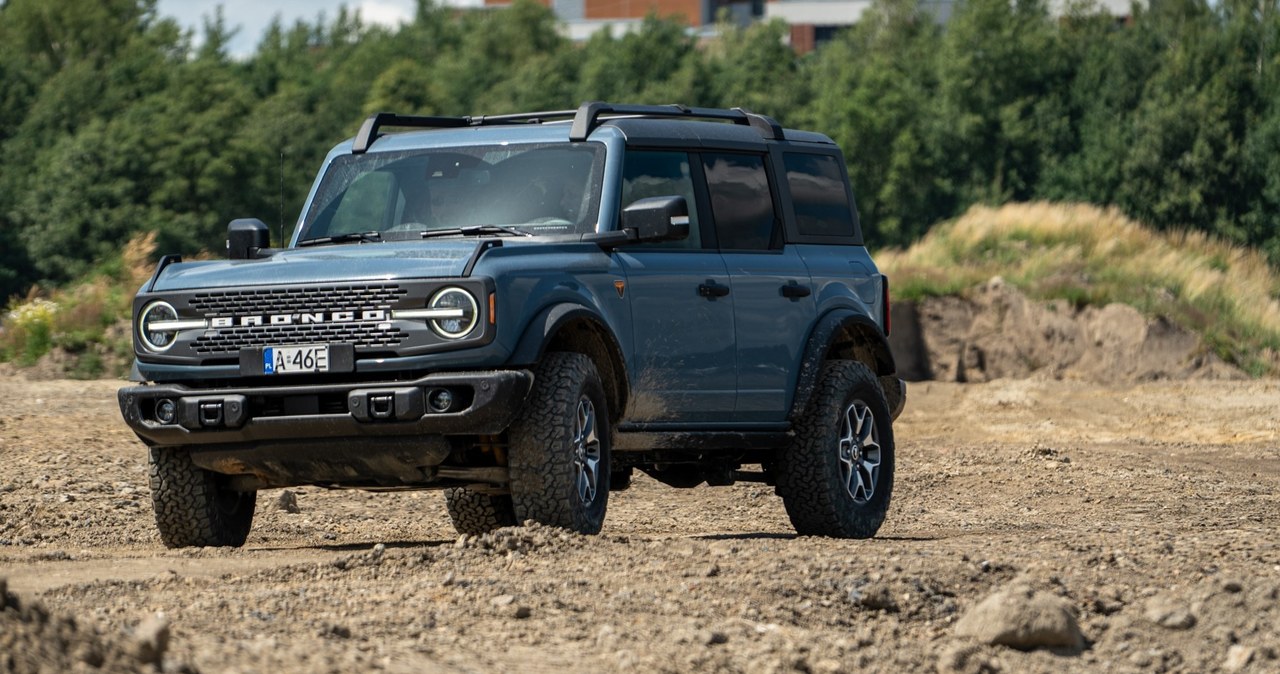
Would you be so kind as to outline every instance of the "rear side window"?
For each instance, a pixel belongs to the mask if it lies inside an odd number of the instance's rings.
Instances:
[[[708,153],[703,155],[705,173],[719,247],[726,250],[767,250],[780,242],[777,233],[777,219],[763,156],[726,153]]]
[[[784,153],[784,161],[788,183],[794,207],[798,231],[802,235],[829,236],[854,236],[854,222],[843,173],[836,157],[829,155],[794,153]]]

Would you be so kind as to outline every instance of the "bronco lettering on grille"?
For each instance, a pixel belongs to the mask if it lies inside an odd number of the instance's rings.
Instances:
[[[238,326],[313,324],[365,322],[380,322],[388,320],[388,311],[379,309],[358,311],[316,312],[260,315],[233,317],[214,317],[210,319],[210,328],[228,328]]]

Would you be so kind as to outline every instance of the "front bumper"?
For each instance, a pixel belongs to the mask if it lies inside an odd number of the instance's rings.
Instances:
[[[383,438],[431,435],[485,435],[501,433],[511,422],[529,392],[534,377],[524,369],[480,372],[437,373],[406,382],[282,385],[265,387],[229,387],[213,389],[195,389],[179,384],[160,384],[122,388],[117,395],[124,421],[146,444],[168,446],[293,444],[300,440],[321,439],[327,444]],[[444,409],[432,405],[433,394],[447,390],[452,403]]]

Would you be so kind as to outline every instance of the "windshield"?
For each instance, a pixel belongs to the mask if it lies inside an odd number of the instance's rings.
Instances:
[[[603,146],[593,143],[511,144],[350,155],[334,158],[308,211],[299,242],[325,243],[414,240],[432,236],[581,234],[595,231],[603,168]]]

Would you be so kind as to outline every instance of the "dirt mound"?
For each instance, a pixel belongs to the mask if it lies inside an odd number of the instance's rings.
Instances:
[[[892,307],[893,332],[890,341],[899,370],[908,381],[935,380],[961,382],[983,382],[997,379],[1039,377],[1117,383],[1170,379],[1243,379],[1244,373],[1210,353],[1198,336],[1160,316],[1150,320],[1129,305],[1117,304],[1079,309],[1066,300],[1033,301],[997,276],[963,297],[929,298],[921,302],[896,302]]]
[[[161,618],[155,617],[145,620],[135,628],[132,635],[106,635],[89,626],[79,624],[74,618],[52,614],[39,603],[26,603],[7,591],[7,582],[0,578],[0,671],[17,674],[30,673],[86,671],[109,673],[155,672],[159,670],[189,672],[195,671],[184,665],[162,668],[164,653],[168,640],[168,624]]]

